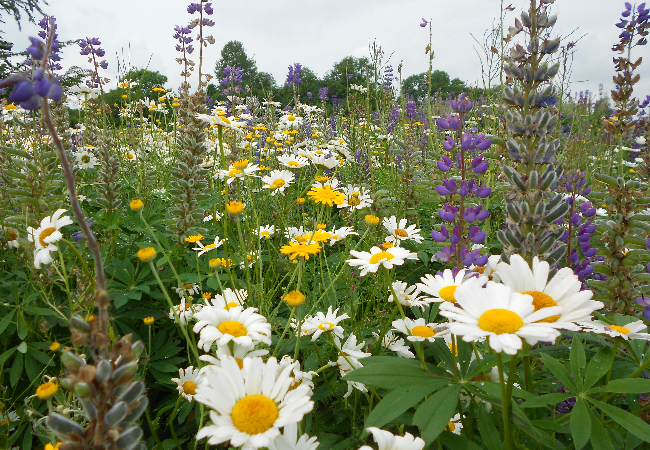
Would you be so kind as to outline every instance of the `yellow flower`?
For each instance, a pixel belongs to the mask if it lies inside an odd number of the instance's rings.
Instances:
[[[53,445],[49,443],[45,445],[44,450],[59,450],[62,443],[63,442],[58,442],[58,443],[53,446]]]
[[[367,224],[373,226],[378,225],[380,218],[374,215],[365,215],[364,219]]]
[[[327,225],[325,224],[317,224],[317,227],[316,228],[320,230],[323,230],[327,228]]]
[[[315,181],[320,182],[325,182],[331,179],[330,178],[329,176],[319,176],[315,178]]]
[[[11,110],[15,110],[19,109],[15,106],[16,105],[10,104],[7,105],[3,108],[8,111]]]
[[[285,294],[281,299],[290,306],[293,307],[298,307],[302,305],[307,297],[303,293],[297,290],[295,290]]]
[[[151,247],[150,247],[139,249],[137,255],[138,257],[141,262],[148,262],[152,261],[155,257],[156,256],[156,252],[155,248]]]
[[[144,203],[139,199],[133,199],[129,204],[130,207],[132,211],[136,212],[141,211],[144,207]]]
[[[197,235],[192,235],[188,237],[186,237],[185,241],[189,243],[195,243],[202,240],[203,239],[203,235],[199,234]]]
[[[144,324],[147,325],[151,325],[153,324],[155,320],[154,317],[147,317],[143,319]]]
[[[325,186],[322,188],[313,188],[306,194],[316,203],[321,203],[326,204],[329,206],[333,206],[333,204],[342,205],[345,201],[345,194],[339,191],[335,191],[331,186]]]
[[[180,107],[180,103],[176,102],[173,102],[172,105],[174,107]]]
[[[241,214],[242,213],[244,208],[244,204],[238,201],[234,200],[233,200],[226,205],[226,209],[228,213],[235,215]]]
[[[38,387],[36,391],[36,395],[41,399],[46,399],[54,395],[58,390],[58,386],[54,381],[49,381],[43,384]]]
[[[60,343],[56,342],[51,342],[53,343],[49,346],[49,350],[52,351],[57,351],[60,347]]]
[[[211,298],[212,296],[211,292],[205,292],[202,294],[203,298],[207,300]]]
[[[306,199],[302,197],[298,197],[296,201],[298,204],[302,204],[306,202]]]
[[[293,260],[299,256],[304,257],[307,261],[312,253],[314,255],[319,253],[321,249],[321,245],[317,243],[305,244],[290,242],[289,244],[284,246],[280,248],[281,253],[285,255],[290,255],[290,259]]]

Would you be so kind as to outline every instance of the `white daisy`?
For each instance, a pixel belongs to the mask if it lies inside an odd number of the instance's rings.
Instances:
[[[241,133],[240,127],[245,127],[247,123],[243,122],[239,122],[235,120],[235,117],[231,116],[227,118],[225,114],[216,114],[212,115],[202,114],[195,114],[198,119],[208,123],[213,126],[221,126],[232,130]]]
[[[536,256],[533,260],[533,270],[520,255],[511,255],[509,264],[503,262],[498,265],[497,272],[503,284],[512,288],[513,292],[517,292],[533,296],[533,304],[536,311],[553,306],[563,306],[562,315],[549,317],[543,320],[556,328],[577,331],[581,328],[575,322],[591,321],[593,311],[605,307],[602,302],[591,300],[593,294],[591,290],[581,290],[582,284],[571,268],[561,268],[552,279],[548,280],[550,265],[544,261],[540,262]]]
[[[194,318],[194,314],[202,309],[202,305],[198,304],[191,304],[183,297],[181,297],[181,303],[169,311],[168,317],[176,322],[176,315],[174,312],[175,308],[180,324],[184,326],[192,319]]]
[[[209,354],[200,355],[199,359],[208,363],[209,364],[201,368],[202,373],[213,371],[214,374],[215,367],[221,367],[221,360],[225,357],[234,357],[241,370],[243,367],[243,363],[244,359],[266,356],[269,352],[267,349],[256,349],[253,347],[246,347],[232,343],[231,345],[225,345],[217,348],[216,357]]]
[[[285,237],[291,240],[295,238],[296,236],[300,236],[304,234],[305,232],[304,227],[300,226],[302,227],[288,227],[285,231],[284,233]]]
[[[318,166],[322,166],[327,169],[332,169],[340,164],[339,160],[333,155],[323,153],[320,149],[315,151],[306,151],[307,156],[314,165]]]
[[[200,440],[207,437],[209,445],[217,445],[229,441],[231,446],[239,447],[243,450],[252,450],[269,446],[280,434],[279,428],[301,421],[305,414],[313,410],[313,402],[310,398],[311,389],[305,384],[289,391],[294,379],[290,376],[292,368],[287,366],[281,373],[277,371],[278,361],[272,356],[265,364],[261,358],[244,359],[244,369],[240,369],[234,358],[224,357],[219,368],[215,368],[215,373],[206,373],[206,383],[198,387],[195,399],[211,408],[210,417],[212,424],[199,430],[196,439]]]
[[[0,240],[5,239],[9,248],[17,248],[19,247],[17,230],[11,228],[0,226]]]
[[[521,338],[525,338],[528,343],[533,345],[540,341],[551,342],[561,333],[547,324],[539,321],[550,316],[563,313],[562,307],[558,306],[546,308],[535,312],[532,296],[513,292],[508,286],[502,285],[489,281],[484,289],[478,283],[464,284],[457,288],[455,295],[455,300],[459,307],[449,302],[442,302],[439,314],[452,320],[449,325],[451,333],[463,337],[464,342],[473,342],[488,337],[490,347],[499,353],[516,354],[522,347]]]
[[[312,341],[317,340],[320,335],[325,332],[331,332],[335,337],[342,338],[343,336],[343,328],[337,324],[342,320],[350,318],[347,314],[342,314],[341,316],[337,316],[338,308],[333,311],[331,306],[327,309],[327,313],[317,312],[315,316],[306,318],[302,324],[302,333],[312,335]]]
[[[213,243],[205,245],[205,246],[199,241],[196,242],[197,246],[192,249],[198,252],[198,256],[201,256],[205,254],[222,246],[227,239],[222,240],[217,236],[216,236]]]
[[[397,280],[392,283],[392,289],[401,305],[408,307],[419,307],[423,310],[426,305],[434,301],[432,299],[420,297],[420,292],[416,285],[409,287],[407,283]],[[390,294],[387,302],[394,302],[394,297],[392,291],[388,290]]]
[[[316,437],[310,437],[306,434],[304,434],[298,439],[298,428],[296,423],[290,423],[285,426],[283,430],[283,434],[276,437],[269,446],[269,450],[315,450],[318,448],[319,444]]]
[[[123,149],[124,151],[124,157],[129,161],[133,161],[137,160],[138,156],[138,154],[135,150],[129,149]]]
[[[455,293],[458,287],[464,284],[471,283],[475,283],[481,287],[487,282],[487,278],[482,276],[468,278],[465,271],[460,269],[454,277],[452,269],[445,269],[443,273],[434,275],[428,274],[421,278],[422,283],[417,283],[417,288],[421,291],[430,295],[433,302],[446,302],[455,303]]]
[[[255,176],[254,173],[259,170],[259,166],[255,164],[250,164],[248,160],[244,158],[244,160],[237,161],[233,164],[226,170],[221,169],[216,171],[214,177],[222,180],[227,178],[227,183],[230,184],[236,180],[241,180],[248,176]]]
[[[401,219],[398,224],[395,216],[391,216],[390,218],[385,217],[382,222],[383,226],[390,234],[385,240],[388,242],[392,242],[398,245],[403,241],[414,241],[421,244],[425,239],[419,234],[421,229],[417,229],[415,224],[407,227],[407,219]]]
[[[196,333],[200,333],[200,339],[197,346],[207,351],[216,340],[218,347],[223,346],[232,341],[239,345],[250,347],[260,342],[271,345],[271,326],[262,315],[256,313],[257,308],[251,308],[233,307],[229,309],[208,305],[194,315],[198,321],[192,330]]]
[[[358,235],[358,233],[354,231],[352,227],[343,227],[339,228],[335,228],[331,230],[331,235],[329,243],[331,247],[333,244],[340,242],[347,237],[351,235]]]
[[[378,446],[378,450],[422,450],[426,442],[419,437],[415,437],[407,432],[404,436],[394,435],[387,431],[374,427],[370,427],[366,430],[372,434],[374,439]],[[358,449],[361,450],[374,450],[369,446],[363,446]]]
[[[449,334],[449,329],[448,324],[426,323],[425,318],[419,318],[414,320],[409,318],[397,319],[392,322],[392,326],[398,331],[406,335],[408,340],[412,342],[420,342],[427,341],[432,342],[437,338],[439,338]]]
[[[190,296],[196,295],[200,293],[200,286],[195,283],[187,283],[179,287],[173,287],[174,291],[178,294],[180,298],[184,298],[186,294]]]
[[[265,226],[261,226],[258,231],[257,233],[260,238],[264,238],[269,239],[275,232],[275,226],[273,225],[269,225]]]
[[[298,155],[279,155],[277,158],[280,164],[291,169],[296,169],[304,167],[309,165],[309,161],[306,157]]]
[[[405,343],[404,339],[396,336],[389,330],[385,334],[381,344],[383,348],[397,353],[399,357],[406,358],[414,358],[415,356],[410,350],[408,346],[404,345]],[[379,341],[379,334],[374,332],[372,334],[375,339]]]
[[[418,255],[400,247],[395,247],[384,250],[378,247],[372,247],[370,252],[362,252],[351,250],[349,253],[357,258],[347,260],[348,264],[353,267],[361,267],[361,271],[360,276],[364,276],[370,272],[375,273],[378,269],[380,265],[388,269],[392,269],[396,265],[402,265],[405,259],[418,259]]]
[[[338,208],[362,209],[370,206],[373,202],[369,193],[366,188],[349,185],[347,187],[341,188],[345,195],[345,201],[341,205],[337,205]]]
[[[79,150],[73,154],[74,156],[77,167],[81,169],[87,169],[92,168],[100,163],[97,158],[92,151],[92,147],[86,147],[85,149]]]
[[[181,395],[189,401],[193,400],[198,386],[199,386],[204,382],[204,378],[199,369],[194,369],[192,365],[185,369],[179,369],[179,378],[174,378],[170,379],[177,384],[177,389]]]
[[[634,322],[632,322],[622,326],[609,324],[600,320],[594,320],[592,321],[579,323],[583,326],[584,331],[608,335],[612,337],[620,337],[626,340],[635,339],[650,340],[650,334],[646,333],[640,333],[640,331],[646,330],[647,326],[641,320]]]
[[[461,415],[458,413],[450,420],[446,429],[451,432],[457,435],[460,435],[463,428],[463,425]]]
[[[211,300],[206,300],[206,304],[209,306],[214,306],[219,308],[228,309],[236,307],[243,307],[248,294],[246,289],[232,290],[231,288],[227,288],[223,291],[223,295],[217,293]]]
[[[500,255],[492,255],[488,257],[488,262],[483,266],[477,266],[473,265],[469,267],[469,270],[473,272],[488,278],[488,279],[496,282],[500,282],[501,280],[497,272],[498,265],[502,262]]]
[[[295,178],[293,174],[288,170],[273,170],[269,175],[262,177],[262,181],[266,184],[262,187],[271,190],[271,195],[274,195],[279,192],[279,193],[284,194],[284,190],[290,186],[293,182]]]
[[[69,216],[60,217],[67,211],[64,209],[59,209],[50,216],[46,217],[41,220],[39,228],[35,229],[31,227],[27,228],[28,241],[35,243],[34,258],[34,264],[36,269],[40,269],[42,264],[51,264],[54,260],[50,253],[59,249],[53,244],[63,238],[62,234],[59,230],[64,226],[69,225],[73,223]]]
[[[302,384],[307,384],[312,390],[314,387],[313,380],[313,376],[319,376],[315,371],[304,372],[300,370],[300,362],[292,359],[290,355],[285,355],[279,362],[278,370],[282,370],[286,367],[293,366],[293,370],[294,384],[292,387]]]
[[[358,360],[364,358],[371,356],[373,354],[361,351],[361,349],[365,347],[365,342],[357,343],[357,339],[355,335],[351,334],[342,347],[338,337],[334,337],[334,342],[336,347],[339,351],[338,357],[336,362],[330,361],[328,364],[332,366],[338,366],[341,376],[344,376],[354,370],[363,366]],[[363,383],[348,381],[348,392],[342,397],[346,398],[352,393],[352,389],[355,388],[363,392],[367,392],[367,389]]]

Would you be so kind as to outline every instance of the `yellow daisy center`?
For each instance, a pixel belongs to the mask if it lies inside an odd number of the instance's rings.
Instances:
[[[426,337],[432,337],[435,335],[435,331],[431,328],[426,326],[415,326],[411,331],[413,336]]]
[[[232,177],[237,177],[235,176],[240,175],[244,172],[241,170],[237,169],[233,169],[229,171],[229,176]]]
[[[439,294],[440,298],[441,298],[446,301],[451,303],[455,303],[455,292],[457,288],[457,286],[453,285],[451,286],[447,286],[440,289]]]
[[[324,322],[320,324],[319,323],[318,328],[323,331],[328,331],[334,328],[336,326],[332,323],[328,322]]]
[[[134,159],[134,157],[135,157],[133,153],[129,152],[126,155],[127,158],[130,159]]]
[[[190,284],[184,284],[182,287],[187,290],[192,289],[192,285]]]
[[[408,237],[408,233],[407,231],[403,229],[398,228],[396,229],[395,230],[395,235],[401,237]]]
[[[478,325],[482,330],[494,333],[498,335],[503,334],[512,334],[519,330],[523,325],[523,319],[516,313],[506,309],[496,308],[498,309],[491,309],[483,313],[478,320]]]
[[[195,395],[197,386],[195,382],[190,380],[186,380],[182,385],[182,388],[185,394],[190,395]]]
[[[454,431],[456,427],[454,423],[451,421],[449,421],[447,428],[450,432],[452,432]]]
[[[295,290],[288,293],[282,297],[282,300],[286,302],[289,306],[296,307],[301,306],[307,297],[300,291]]]
[[[16,240],[18,236],[18,234],[17,233],[13,231],[8,230],[4,232],[7,237],[7,240],[10,241]]]
[[[388,252],[380,252],[371,256],[370,261],[369,259],[370,264],[376,264],[383,260],[390,260],[394,258],[394,255]]]
[[[541,309],[551,307],[558,306],[558,304],[552,297],[547,294],[540,291],[525,291],[521,294],[526,294],[533,297],[533,305],[535,309],[535,312]],[[545,318],[537,322],[542,322],[551,323],[556,322],[560,317],[560,315],[556,315]]]
[[[287,164],[288,166],[297,167],[299,166],[299,163],[295,161],[289,161]]]
[[[630,333],[632,331],[627,328],[622,326],[614,325],[610,325],[606,328],[609,328],[618,332],[626,335]]]
[[[283,187],[286,183],[285,180],[281,179],[277,179],[270,185],[275,188],[279,188]]]
[[[238,358],[235,358],[235,360],[237,363],[241,371],[242,368],[243,370],[243,360]]]
[[[295,121],[296,117],[292,115],[289,115],[287,118],[288,121]]]
[[[54,227],[46,227],[39,235],[39,241],[42,247],[48,247],[49,244],[44,240],[58,230]]]
[[[239,306],[241,305],[237,302],[230,302],[224,307],[224,309],[228,309]]]
[[[360,204],[361,202],[361,200],[357,197],[353,196],[348,199],[348,204],[351,206],[356,206]]]
[[[214,244],[209,244],[205,246],[204,245],[204,250],[208,250],[213,248],[217,246]]]
[[[482,266],[478,267],[475,267],[473,270],[473,272],[477,273],[482,274],[485,272],[486,266]]]
[[[242,159],[244,160],[239,160],[234,162],[233,165],[236,169],[242,169],[247,167],[249,163],[249,160],[247,159]]]
[[[247,330],[244,325],[237,321],[226,321],[222,323],[216,328],[222,333],[230,335],[234,337],[241,337],[247,335]]]
[[[272,428],[279,415],[279,411],[277,406],[273,400],[263,395],[258,394],[247,396],[238,401],[234,406],[231,413],[231,418],[235,427],[241,432],[251,435],[261,434]]]

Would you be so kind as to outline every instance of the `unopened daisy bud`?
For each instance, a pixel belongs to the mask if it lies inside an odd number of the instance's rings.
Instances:
[[[302,197],[298,197],[296,201],[298,204],[302,204],[306,202],[306,199]]]
[[[144,207],[144,203],[139,199],[133,199],[129,204],[130,207],[132,211],[137,212],[141,211]]]
[[[54,342],[49,346],[49,350],[52,351],[57,351],[60,347],[60,343],[56,342]]]
[[[152,261],[155,257],[156,256],[156,252],[155,248],[151,247],[150,247],[139,249],[137,255],[138,257],[141,262],[148,262]]]
[[[325,224],[317,224],[316,228],[320,230],[323,230],[327,228],[327,225]]]
[[[226,204],[226,208],[227,212],[233,215],[237,215],[242,213],[244,208],[244,204],[238,201],[234,200]]]
[[[293,307],[298,307],[302,305],[307,297],[303,293],[297,290],[295,290],[285,294],[281,299],[290,306]]]
[[[155,320],[154,317],[147,317],[143,319],[144,324],[147,325],[151,325],[153,324]]]
[[[379,217],[378,217],[374,215],[365,215],[364,219],[367,224],[373,226],[375,226],[379,224]]]
[[[222,259],[218,258],[214,258],[209,261],[209,267],[212,269],[218,269],[222,267],[223,263]]]
[[[40,399],[46,399],[54,395],[59,389],[56,383],[52,381],[47,382],[37,387],[36,394]]]

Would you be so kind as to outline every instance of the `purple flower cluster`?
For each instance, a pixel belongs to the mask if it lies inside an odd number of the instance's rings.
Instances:
[[[384,70],[383,79],[383,85],[384,89],[388,90],[392,87],[392,83],[395,78],[393,72],[393,68],[391,65],[387,65]]]
[[[591,247],[591,235],[596,231],[596,227],[591,220],[586,220],[595,216],[596,210],[588,200],[578,203],[577,198],[591,194],[591,188],[586,185],[586,172],[582,171],[569,174],[564,177],[564,187],[566,194],[565,201],[570,204],[569,225],[560,240],[567,243],[568,260],[567,264],[583,282],[592,275],[594,269],[591,264],[598,250]]]
[[[650,9],[645,8],[645,2],[640,4],[635,11],[630,3],[626,1],[625,6],[625,10],[621,13],[622,17],[620,22],[615,25],[623,30],[619,36],[621,42],[627,45],[633,38],[635,34],[639,34],[642,36],[635,45],[645,45],[647,41],[644,33],[650,19]]]
[[[174,27],[175,34],[172,37],[178,41],[178,43],[176,46],[176,52],[186,52],[189,54],[193,53],[194,49],[190,42],[193,42],[193,38],[188,35],[191,34],[191,29],[187,26],[183,27],[178,25]]]
[[[52,40],[49,57],[49,67],[51,71],[62,70],[62,66],[58,63],[62,60],[59,54],[60,48],[58,37],[56,20],[54,16],[45,16],[37,23],[41,29],[38,33],[39,37],[44,40],[47,40],[48,33],[52,35]]]
[[[12,75],[0,81],[0,88],[13,86],[12,92],[9,96],[9,100],[13,102],[18,103],[25,109],[30,110],[38,109],[41,104],[41,98],[45,99],[49,98],[55,101],[61,100],[62,94],[62,89],[56,77],[51,72],[47,72],[43,69],[46,65],[43,59],[48,57],[49,50],[44,42],[39,39],[34,37],[29,37],[31,44],[25,51],[34,59],[39,62],[41,67],[37,67],[22,73]]]
[[[322,101],[327,101],[328,97],[328,91],[329,91],[328,87],[322,87],[324,88],[320,88],[318,93],[319,97]]]
[[[288,66],[288,74],[286,80],[286,85],[291,86],[299,86],[302,82],[300,76],[302,72],[302,65],[299,63],[294,63],[294,65]]]
[[[96,70],[98,66],[104,69],[108,69],[108,64],[106,60],[103,60],[97,63],[97,58],[103,58],[105,55],[105,50],[104,50],[98,46],[102,44],[98,38],[88,38],[80,40],[79,45],[81,50],[79,55],[89,55],[88,62],[93,63]]]
[[[201,10],[201,3],[190,3],[187,9],[188,14],[193,14],[196,12],[200,12]],[[208,15],[212,15],[214,12],[211,1],[203,5],[203,11]]]
[[[445,116],[438,121],[439,128],[453,131],[454,135],[446,137],[442,148],[451,155],[443,155],[437,163],[437,168],[442,172],[449,175],[436,188],[436,192],[442,197],[444,202],[438,213],[441,220],[454,226],[450,230],[443,224],[439,231],[433,230],[430,237],[438,243],[449,242],[436,256],[443,262],[452,262],[456,267],[476,265],[481,266],[487,263],[488,255],[480,256],[480,250],[469,250],[468,244],[482,244],[486,238],[486,233],[478,226],[489,217],[489,212],[481,204],[475,205],[471,203],[471,197],[485,200],[491,193],[491,188],[480,184],[473,178],[468,178],[468,174],[480,175],[485,173],[490,166],[480,153],[491,146],[491,141],[482,134],[477,136],[470,133],[463,133],[466,113],[472,110],[474,104],[466,98],[465,94],[461,94],[449,104],[457,114]]]
[[[224,76],[220,81],[220,83],[224,88],[222,92],[226,96],[235,94],[241,92],[242,90],[241,84],[242,80],[242,69],[240,68],[227,65],[222,72]]]

